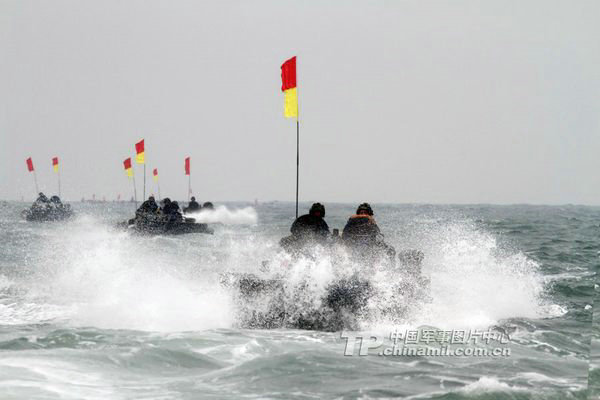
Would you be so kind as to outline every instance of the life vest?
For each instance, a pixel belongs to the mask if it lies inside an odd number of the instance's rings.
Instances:
[[[379,233],[379,229],[373,217],[368,215],[352,215],[349,219],[343,231],[342,237],[345,241],[369,243],[375,241]]]
[[[375,223],[373,216],[361,214],[355,214],[350,217],[350,219],[364,218],[369,219],[371,223]]]

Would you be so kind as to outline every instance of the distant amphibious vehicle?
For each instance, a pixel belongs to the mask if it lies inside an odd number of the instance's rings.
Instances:
[[[162,215],[142,216],[138,216],[125,222],[120,223],[119,227],[141,234],[152,235],[176,235],[194,233],[214,234],[214,230],[206,224],[202,223],[196,223],[194,218],[185,217],[181,219],[169,219]]]
[[[52,196],[49,200],[41,191],[38,198],[29,209],[22,211],[21,216],[28,221],[43,222],[64,220],[73,217],[74,214],[69,204],[63,204],[58,196]]]
[[[164,198],[161,202],[161,208],[156,202],[154,196],[150,196],[137,210],[134,218],[120,224],[119,227],[128,229],[137,233],[152,235],[175,235],[193,233],[198,233],[213,234],[214,232],[207,224],[201,223],[196,223],[196,219],[183,216],[177,201],[172,201],[168,198]],[[187,209],[194,205],[199,206],[194,208],[194,211],[200,209],[199,204],[195,202],[195,198],[192,196],[192,200],[188,206]]]

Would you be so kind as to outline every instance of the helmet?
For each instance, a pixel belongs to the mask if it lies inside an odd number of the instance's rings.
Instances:
[[[208,210],[213,210],[214,208],[214,207],[213,203],[209,202],[205,202],[202,207],[203,208],[210,209]]]
[[[148,200],[155,201],[155,200],[154,196],[150,196],[148,199]]]
[[[170,204],[171,202],[172,201],[168,198],[164,198],[163,201],[164,204]]]
[[[191,201],[196,201],[195,197],[193,195],[191,198]]]
[[[372,209],[369,203],[363,203],[359,205],[356,211],[356,214],[360,214],[362,210],[363,211],[366,211],[367,215],[372,216],[374,214]]]
[[[310,216],[311,215],[313,215],[317,212],[320,213],[321,218],[322,217],[325,217],[325,207],[320,203],[314,203],[311,207],[309,211]]]
[[[60,200],[58,196],[55,195],[51,197],[50,201],[56,203],[60,202]]]

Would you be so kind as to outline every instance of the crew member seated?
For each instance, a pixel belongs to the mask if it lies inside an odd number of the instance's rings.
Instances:
[[[206,202],[202,205],[202,209],[205,210],[214,210],[214,206],[212,202]]]
[[[324,219],[325,215],[325,207],[319,203],[314,203],[311,207],[308,214],[303,215],[296,219],[292,225],[291,228],[292,235],[297,236],[311,236],[311,238],[321,241],[327,239],[330,233],[329,228]]]
[[[321,244],[325,244],[330,234],[329,228],[324,219],[325,215],[325,207],[319,203],[314,203],[310,208],[309,213],[301,216],[295,220],[291,227],[291,231],[292,235],[282,239],[280,243],[285,250],[292,252],[301,248],[311,242]]]
[[[177,201],[172,201],[168,198],[163,199],[163,206],[161,210],[163,215],[164,215],[167,222],[181,221],[183,218],[181,214],[179,206]]]
[[[177,201],[173,201],[172,200],[171,205],[173,212],[180,212],[180,207]]]
[[[38,197],[33,204],[31,208],[35,213],[46,212],[50,207],[50,202],[43,192],[39,192]]]
[[[191,199],[186,208],[183,209],[184,213],[191,213],[200,211],[202,207],[200,205],[196,200],[194,196],[192,196]]]
[[[164,215],[167,215],[171,213],[172,206],[171,201],[169,198],[164,198],[161,202],[162,206],[160,210]]]
[[[63,208],[63,205],[59,197],[55,195],[50,198],[50,205],[55,208],[58,209]]]
[[[47,204],[48,202],[49,204],[49,200],[42,191],[38,194],[38,198],[35,201],[33,205],[33,206],[37,206],[39,207]]]
[[[172,201],[171,204],[171,211],[169,220],[172,221],[180,221],[184,220],[182,215],[181,210],[177,201]]]
[[[372,244],[376,241],[380,231],[373,217],[374,213],[371,207],[367,202],[359,205],[356,211],[356,214],[350,217],[343,230],[342,235],[343,241],[348,244]]]
[[[383,236],[373,216],[374,214],[371,206],[367,203],[363,203],[358,206],[355,215],[350,217],[342,232],[342,239],[344,243],[358,255],[365,256],[376,256],[377,250],[382,251],[385,255],[389,257],[392,262],[395,262],[395,249],[383,241]]]
[[[136,213],[143,214],[151,214],[156,213],[159,208],[153,196],[149,196],[148,200],[144,201],[138,209]]]

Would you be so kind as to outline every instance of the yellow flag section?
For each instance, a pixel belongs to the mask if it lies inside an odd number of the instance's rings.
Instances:
[[[284,114],[286,118],[298,117],[298,102],[297,89],[296,66],[296,58],[295,56],[284,62],[281,67],[282,88],[281,88],[284,93]]]
[[[298,105],[297,92],[297,88],[292,88],[284,91],[284,99],[285,105],[284,114],[286,118],[298,117]]]

